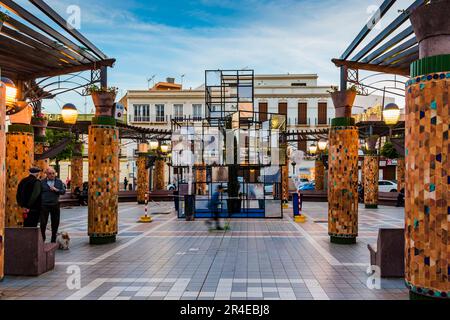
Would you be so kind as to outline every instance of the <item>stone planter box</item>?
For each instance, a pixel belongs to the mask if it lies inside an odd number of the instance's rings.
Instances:
[[[114,102],[116,97],[116,93],[112,92],[92,92],[91,94],[96,111],[95,114],[96,117],[104,116],[111,117],[113,116],[113,111]]]
[[[357,92],[352,90],[349,90],[345,91],[339,91],[331,93],[331,97],[333,101],[335,107],[336,113],[336,118],[350,118],[352,115],[352,107],[356,98]]]

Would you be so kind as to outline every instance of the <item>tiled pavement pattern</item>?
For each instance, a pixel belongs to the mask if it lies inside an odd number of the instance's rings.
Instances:
[[[403,209],[381,207],[377,210],[366,210],[360,207],[359,237],[356,245],[346,246],[331,244],[327,234],[327,203],[305,203],[304,212],[309,218],[306,224],[295,224],[287,213],[284,220],[231,220],[231,231],[224,233],[208,232],[203,221],[188,222],[177,220],[175,214],[165,215],[153,214],[154,221],[150,224],[137,224],[137,219],[143,212],[143,206],[132,204],[120,204],[119,234],[117,243],[101,246],[90,246],[86,235],[87,219],[87,208],[63,209],[61,230],[68,231],[72,238],[70,251],[57,251],[57,265],[55,270],[36,278],[16,277],[7,277],[0,284],[0,299],[115,299],[119,300],[140,299],[196,299],[203,300],[252,299],[408,299],[408,294],[402,279],[381,280],[381,289],[370,290],[366,284],[368,278],[366,274],[369,258],[366,244],[376,242],[377,230],[381,227],[403,227]],[[73,265],[79,266],[81,273],[81,289],[69,290],[66,284],[69,276],[66,269]],[[152,204],[149,211],[157,213],[158,207]]]

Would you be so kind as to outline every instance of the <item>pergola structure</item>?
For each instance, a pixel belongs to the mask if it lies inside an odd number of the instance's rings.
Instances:
[[[334,101],[336,109],[343,108],[351,109],[351,90],[347,90],[347,82],[358,83],[358,69],[410,77],[406,83],[405,140],[406,181],[405,187],[405,280],[413,298],[439,298],[448,299],[450,294],[450,246],[448,234],[450,228],[449,177],[450,168],[448,159],[449,145],[449,125],[450,33],[450,0],[419,1],[414,2],[396,18],[362,47],[363,42],[369,34],[373,34],[374,27],[365,26],[339,59],[332,59],[336,66],[341,68],[341,90],[335,94]],[[334,120],[330,133],[330,181],[340,181],[329,188],[329,231],[332,241],[357,237],[358,214],[355,179],[357,174],[357,162],[352,145],[357,144],[357,126],[348,118],[344,116]],[[381,6],[379,11],[373,18],[373,26],[395,5],[396,0],[385,0]],[[375,156],[369,152],[368,156]]]
[[[48,165],[48,160],[42,157],[48,147],[45,135],[47,120],[39,117],[41,111],[42,99],[51,99],[64,92],[82,90],[84,95],[90,95],[89,88],[94,84],[98,85],[97,96],[107,90],[107,68],[113,66],[115,59],[109,58],[77,30],[69,26],[67,22],[42,0],[29,0],[34,10],[28,10],[15,1],[1,0],[0,7],[4,9],[0,16],[0,70],[2,78],[0,84],[0,162],[6,165],[0,167],[0,280],[3,276],[4,246],[4,233],[5,227],[21,228],[24,224],[24,217],[17,203],[15,195],[19,181],[28,175],[28,170],[32,165],[44,168]],[[117,192],[116,188],[105,188],[106,184],[118,179],[118,141],[119,135],[112,112],[113,105],[97,99],[94,103],[97,111],[111,110],[101,117],[94,118],[89,130],[90,141],[95,135],[96,145],[91,143],[90,150],[89,182],[90,186],[89,231],[91,238],[109,239],[114,238],[117,231]],[[80,155],[75,154],[72,165],[82,171],[82,162],[75,163]],[[11,123],[6,134],[5,125],[6,115],[9,115]],[[111,177],[112,181],[103,181],[97,178],[103,175]],[[66,142],[61,141],[53,152],[63,147]],[[90,76],[84,78],[80,74],[85,71],[91,72]],[[63,75],[69,75],[67,80],[61,80]],[[10,97],[11,90],[18,92]],[[36,117],[31,122],[32,112]],[[74,81],[75,76],[82,80]]]

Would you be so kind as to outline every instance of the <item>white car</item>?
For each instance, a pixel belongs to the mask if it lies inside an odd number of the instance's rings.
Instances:
[[[379,180],[378,184],[379,186],[379,192],[398,192],[398,187],[396,182],[388,180]]]

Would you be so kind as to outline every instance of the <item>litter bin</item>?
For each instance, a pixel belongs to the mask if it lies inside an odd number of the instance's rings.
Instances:
[[[195,200],[195,196],[193,195],[185,195],[184,197],[185,207],[184,212],[185,210],[185,215],[186,221],[194,221],[194,216]]]

